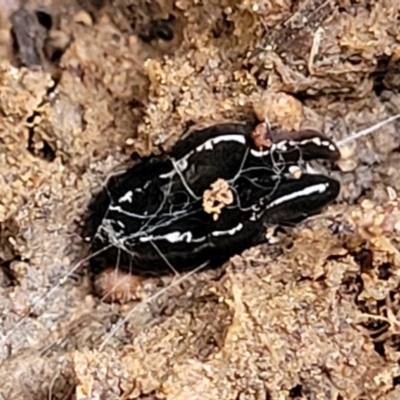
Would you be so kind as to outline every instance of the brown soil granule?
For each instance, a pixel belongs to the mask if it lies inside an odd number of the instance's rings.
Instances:
[[[203,196],[203,208],[205,212],[212,215],[214,220],[217,220],[223,208],[233,203],[234,199],[233,194],[229,186],[228,182],[222,179],[218,179],[218,180],[211,184],[211,188],[204,191]]]

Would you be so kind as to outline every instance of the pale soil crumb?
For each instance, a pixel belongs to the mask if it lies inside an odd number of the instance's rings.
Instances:
[[[234,198],[231,190],[229,186],[228,182],[222,179],[218,179],[218,180],[211,184],[210,189],[205,190],[203,194],[203,208],[205,212],[212,215],[214,220],[218,219],[221,212],[225,207],[233,203]]]

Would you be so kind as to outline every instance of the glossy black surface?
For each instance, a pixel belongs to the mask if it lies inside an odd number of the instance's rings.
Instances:
[[[118,263],[121,269],[142,275],[166,274],[175,271],[187,271],[205,263],[210,267],[218,266],[232,256],[264,241],[267,227],[272,224],[292,225],[318,212],[337,197],[341,185],[327,176],[303,173],[293,175],[293,168],[297,166],[304,171],[305,161],[317,159],[336,160],[339,154],[336,146],[319,132],[312,131],[286,132],[273,135],[271,147],[260,150],[254,147],[250,138],[252,126],[241,124],[224,124],[193,132],[177,144],[170,154],[146,158],[124,173],[110,181],[107,188],[95,198],[92,207],[92,222],[97,230],[92,249],[96,251],[111,244],[111,248],[91,261],[94,272]],[[203,210],[203,193],[218,179],[223,179],[228,183],[234,198],[234,202],[224,208],[217,219]]]

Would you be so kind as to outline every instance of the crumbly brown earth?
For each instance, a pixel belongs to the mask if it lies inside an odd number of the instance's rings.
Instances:
[[[230,190],[228,182],[222,179],[219,179],[210,185],[210,189],[205,190],[203,194],[203,208],[206,213],[213,215],[213,219],[217,220],[223,209],[226,206],[233,203],[234,199],[233,195],[232,190]]]
[[[0,397],[6,399],[278,399],[400,399],[400,277],[398,209],[400,186],[399,123],[392,123],[346,149],[346,166],[333,173],[344,182],[340,202],[283,237],[281,243],[249,249],[219,270],[199,273],[142,307],[128,304],[107,304],[94,295],[82,264],[68,279],[63,279],[87,254],[87,243],[80,237],[80,225],[89,200],[113,170],[128,160],[133,151],[143,155],[170,148],[187,126],[254,118],[254,104],[274,108],[274,93],[284,93],[303,105],[298,127],[320,129],[338,140],[400,111],[399,79],[400,7],[398,0],[347,1],[337,0],[230,0],[77,1],[46,0],[29,2],[30,13],[39,8],[52,16],[52,26],[41,30],[41,40],[30,40],[44,68],[29,65],[29,56],[23,58],[12,44],[10,15],[20,7],[18,0],[0,0]],[[146,281],[143,290],[148,297],[167,285],[173,278]],[[127,322],[109,339],[110,332],[130,312]],[[258,115],[279,115],[257,108]]]

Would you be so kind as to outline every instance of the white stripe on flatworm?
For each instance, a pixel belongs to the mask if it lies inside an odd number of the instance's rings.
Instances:
[[[299,197],[304,197],[312,194],[325,192],[329,184],[325,183],[321,183],[319,184],[313,185],[305,188],[301,190],[288,194],[277,199],[268,204],[267,209],[271,208],[275,206]]]
[[[226,141],[234,141],[245,145],[246,141],[244,135],[238,134],[231,134],[229,135],[222,135],[208,140],[202,144],[198,146],[193,150],[188,153],[182,158],[176,161],[174,167],[170,172],[162,174],[159,177],[162,179],[171,178],[176,172],[175,167],[181,172],[185,170],[188,166],[187,159],[195,152],[200,152],[204,150],[212,150],[215,144]]]
[[[288,142],[285,140],[283,141],[281,141],[275,144],[276,148],[283,151],[287,151],[287,146],[286,146]]]
[[[305,172],[309,174],[315,174],[313,175],[319,174],[322,172],[320,171],[319,171],[312,166],[311,164],[307,163],[306,162],[305,168]]]
[[[272,144],[271,147],[263,151],[259,151],[257,150],[251,149],[251,154],[256,157],[262,157],[267,155],[276,148],[276,149],[284,151],[288,150],[286,145],[288,144],[293,147],[300,145],[305,145],[311,142],[318,146],[325,147],[332,151],[336,150],[335,146],[327,140],[322,141],[320,137],[312,137],[314,138],[305,139],[301,141],[297,142],[294,140],[288,140],[290,141],[285,140]]]
[[[227,234],[232,235],[239,231],[243,228],[243,226],[240,222],[237,226],[227,231],[214,231],[210,234],[213,236],[222,236]]]
[[[177,232],[172,232],[165,235],[153,236],[143,236],[139,238],[139,242],[148,242],[156,240],[166,240],[172,243],[176,243],[184,241],[188,243],[192,242],[197,242],[201,241],[206,238],[194,239],[192,233],[189,231],[183,233],[176,231]],[[233,235],[242,229],[243,225],[240,223],[235,227],[226,231],[212,231],[211,235],[216,237],[226,235]]]
[[[275,149],[276,145],[274,144],[272,144],[269,148],[263,151],[261,151],[253,149],[250,150],[251,154],[256,157],[262,157],[267,155],[272,151]]]
[[[174,176],[176,172],[174,168],[173,168],[170,172],[159,175],[159,176],[161,179],[165,179],[172,178]]]
[[[125,202],[127,201],[131,203],[132,201],[133,192],[132,191],[128,191],[125,195],[119,198],[118,202],[120,203]]]
[[[182,233],[177,231],[176,232],[172,232],[165,235],[155,236],[144,236],[139,238],[140,243],[141,242],[148,242],[156,240],[166,240],[170,242],[171,243],[183,242],[184,241],[188,243],[192,242],[193,237],[191,232],[190,231]]]
[[[250,151],[253,156],[258,157],[262,157],[268,155],[270,153],[270,149],[264,151],[260,151],[252,149]],[[271,147],[272,149],[272,146]]]
[[[316,137],[305,139],[301,141],[290,140],[289,143],[292,146],[301,145],[305,145],[309,143],[313,143],[318,146],[323,146],[328,147],[330,143],[327,141],[326,140],[322,141],[320,137],[316,136],[318,137]]]
[[[195,151],[198,152],[203,151],[204,149],[208,150],[212,150],[214,145],[220,142],[227,141],[235,141],[244,144],[246,143],[246,139],[243,135],[235,134],[231,134],[229,135],[222,135],[208,140],[196,148]]]

